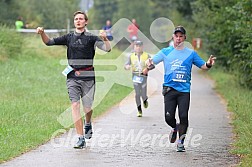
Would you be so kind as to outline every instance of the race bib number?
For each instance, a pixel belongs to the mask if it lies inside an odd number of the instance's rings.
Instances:
[[[186,82],[187,81],[186,77],[186,73],[183,71],[174,71],[173,74],[172,80],[176,82]]]
[[[186,67],[181,65],[183,63],[181,62],[176,62],[171,66],[172,74],[172,80],[176,82],[187,82],[187,69]]]
[[[72,71],[73,71],[73,68],[72,67],[68,65],[62,72],[63,75],[66,76]]]
[[[138,76],[134,75],[133,78],[133,82],[138,83],[142,83],[143,81],[143,77]]]

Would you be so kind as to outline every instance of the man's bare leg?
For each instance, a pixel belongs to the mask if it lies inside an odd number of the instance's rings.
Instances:
[[[82,135],[83,137],[83,123],[80,112],[80,103],[79,101],[77,102],[72,102],[72,116],[76,130],[77,134],[81,136]]]
[[[77,102],[72,102],[72,115],[73,119],[77,134],[79,139],[77,143],[74,146],[74,148],[79,149],[81,149],[86,146],[85,139],[83,133],[83,123],[80,112],[80,103],[79,101]]]

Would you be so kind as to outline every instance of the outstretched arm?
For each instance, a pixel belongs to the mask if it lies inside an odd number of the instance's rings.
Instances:
[[[201,69],[205,70],[209,70],[214,64],[216,59],[216,57],[215,57],[212,55],[211,55],[208,60],[205,64],[201,66]]]
[[[111,51],[111,46],[109,41],[106,35],[106,32],[105,31],[101,31],[100,34],[99,34],[105,45],[105,48],[102,50],[109,52]]]

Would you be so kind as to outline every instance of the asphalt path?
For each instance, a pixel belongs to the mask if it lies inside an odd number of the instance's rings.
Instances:
[[[149,107],[143,110],[143,118],[136,117],[137,113],[134,98],[133,92],[120,103],[113,107],[103,115],[92,121],[94,133],[93,138],[87,141],[87,147],[83,149],[73,149],[72,147],[76,141],[75,130],[71,129],[62,135],[49,141],[49,142],[31,151],[0,165],[2,167],[53,167],[57,166],[66,167],[78,167],[83,166],[102,167],[107,166],[111,167],[115,166],[126,167],[132,166],[137,167],[160,166],[169,166],[176,167],[187,166],[204,167],[234,166],[238,163],[238,159],[229,153],[233,140],[232,127],[230,124],[230,114],[227,110],[225,102],[220,97],[213,89],[214,85],[213,81],[200,74],[197,69],[193,69],[191,95],[191,102],[189,114],[189,127],[185,144],[186,152],[176,152],[176,144],[169,143],[168,139],[168,135],[171,129],[166,124],[164,118],[164,110],[163,97],[161,94],[161,89],[163,77],[162,70],[163,66],[158,66],[156,70],[149,73],[148,84]]]

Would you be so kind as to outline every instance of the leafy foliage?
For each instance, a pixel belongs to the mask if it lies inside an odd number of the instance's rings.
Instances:
[[[14,2],[14,0],[1,0],[0,3],[0,19],[1,17],[0,22],[2,24],[9,25],[13,25],[14,27],[13,21],[14,20],[16,19],[18,15],[16,10],[17,8]]]
[[[192,14],[193,9],[192,11],[191,3],[195,1],[196,0],[171,0],[167,1],[161,0],[150,0],[152,1],[155,8],[154,13],[155,11],[155,16],[160,16],[160,13],[163,16],[171,15],[174,11],[179,11],[179,12],[183,17],[185,19],[188,21],[189,20],[191,20]]]
[[[0,23],[9,25],[10,26],[14,27],[14,23],[18,16],[22,16],[24,19],[24,21],[30,25],[30,28],[34,28],[38,26],[43,26],[46,28],[66,28],[67,24],[67,19],[72,19],[74,10],[75,11],[79,9],[78,8],[79,0],[74,1],[64,0],[53,0],[55,1],[43,0],[38,1],[30,0],[24,0],[20,1],[14,0],[6,0],[0,2],[0,19],[1,17]]]
[[[128,1],[120,1],[119,4],[119,9],[117,13],[115,14],[114,15],[115,20],[117,20],[121,18],[127,18],[131,21],[134,17],[136,19],[137,23],[139,26],[141,31],[147,36],[148,36],[149,32],[149,27],[151,23],[153,20],[151,11],[153,10],[150,5],[150,1],[149,0],[145,0],[145,3],[144,3],[140,1],[135,1],[131,0],[130,2]]]
[[[251,41],[252,35],[252,9],[251,0],[250,2],[246,0],[242,0],[235,4],[232,8],[233,12],[237,12],[237,16],[238,16],[234,23],[236,28],[236,31],[240,34],[240,38],[236,41],[235,45],[235,49],[239,51],[234,54],[234,62],[236,62],[235,66],[239,71],[239,73],[240,83],[249,87],[252,88],[252,39]]]
[[[151,23],[153,20],[152,14],[154,10],[153,11],[152,5],[150,0],[145,0],[145,4],[141,1],[127,0],[129,1],[112,0],[108,1],[100,0],[95,0],[94,3],[94,8],[89,11],[89,15],[91,19],[92,28],[94,29],[98,29],[105,25],[106,20],[108,19],[112,20],[113,23],[116,23],[119,19],[124,18],[126,18],[130,20],[134,18],[136,19],[137,23],[140,27],[141,31],[148,36],[149,32],[149,27]]]
[[[90,20],[89,28],[90,26],[92,30],[93,29],[100,29],[106,24],[106,20],[110,20],[113,22],[115,22],[115,20],[113,20],[113,14],[117,12],[118,8],[118,0],[111,0],[107,1],[101,0],[95,0],[94,3],[94,7],[88,12],[88,16]]]
[[[251,1],[243,0],[234,0],[226,1],[210,0],[212,1],[197,0],[192,4],[194,11],[193,10],[194,15],[193,16],[196,27],[202,30],[198,32],[207,44],[207,50],[218,57],[218,64],[229,71],[236,75],[239,80],[238,81],[243,85],[247,87],[252,88],[252,43],[251,39],[252,35],[251,25],[252,23],[252,10]]]

